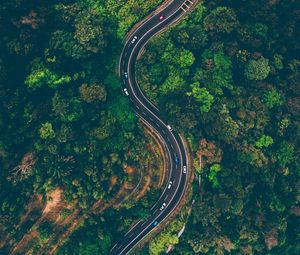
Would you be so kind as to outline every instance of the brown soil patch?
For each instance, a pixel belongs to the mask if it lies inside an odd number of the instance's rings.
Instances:
[[[141,248],[147,243],[151,240],[160,232],[173,220],[179,215],[181,214],[183,209],[185,209],[188,214],[188,212],[189,208],[184,208],[185,204],[190,200],[192,192],[191,187],[192,189],[192,183],[194,179],[194,175],[192,170],[193,168],[193,159],[191,156],[191,150],[189,145],[187,141],[183,139],[184,146],[187,152],[188,162],[188,170],[189,168],[188,175],[188,179],[186,187],[185,192],[183,195],[182,199],[175,210],[172,212],[162,225],[158,227],[155,231],[149,234],[136,248]]]
[[[42,211],[44,206],[43,199],[41,195],[33,195],[33,196],[30,200],[30,201],[26,207],[24,215],[22,215],[18,224],[19,225],[14,226],[14,229],[21,229],[23,224],[29,221],[34,221],[39,217],[40,217],[36,212]],[[3,235],[0,241],[0,248],[3,248],[8,241],[8,240],[13,241],[8,232],[5,236],[3,232]]]
[[[144,177],[146,178],[146,181],[142,189],[137,195],[135,199],[136,200],[137,200],[144,196],[147,191],[149,186],[150,186],[151,182],[151,177],[149,176]]]
[[[11,254],[26,254],[30,251],[30,247],[27,246],[31,242],[37,241],[38,236],[38,232],[36,230],[45,220],[49,220],[56,223],[55,227],[53,230],[54,235],[61,227],[71,223],[70,222],[77,216],[77,211],[73,212],[67,217],[64,220],[61,216],[61,213],[64,208],[72,210],[72,205],[69,205],[63,202],[63,192],[60,188],[56,188],[50,192],[46,196],[47,202],[40,216],[35,222],[29,231],[25,234],[19,242],[15,244],[12,250]]]
[[[126,173],[130,175],[134,173],[135,172],[134,168],[128,165],[125,167],[125,169]]]
[[[165,181],[167,173],[167,155],[165,147],[164,147],[160,141],[160,139],[156,133],[145,123],[141,121],[143,125],[145,128],[146,133],[154,140],[156,146],[152,145],[148,148],[152,150],[156,157],[156,158],[155,162],[151,161],[151,165],[152,164],[154,163],[157,167],[158,164],[157,170],[160,170],[155,173],[154,173],[158,178],[158,179],[157,183],[153,185],[156,189],[157,188],[163,187],[162,186]]]
[[[42,209],[44,205],[43,204],[43,197],[40,195],[34,195],[27,206],[27,208],[26,212],[20,219],[19,226],[23,224],[29,216],[31,212],[35,209]]]
[[[56,188],[46,196],[47,198],[47,202],[44,210],[43,211],[42,215],[44,216],[48,214],[54,210],[61,205],[63,191],[59,188]]]
[[[118,178],[117,176],[112,176],[111,179],[110,184],[109,191],[112,190],[113,187],[117,184]]]
[[[151,185],[156,188],[162,186],[164,182],[167,167],[166,166],[165,152],[159,138],[150,130],[145,130],[152,138],[147,147],[154,155],[148,158],[146,162],[140,165],[147,165],[147,167],[142,167],[142,169],[136,169],[131,166],[127,166],[123,169],[129,176],[128,180],[124,182],[115,196],[111,199],[109,203],[106,203],[101,200],[96,202],[90,209],[88,212],[84,212],[80,217],[78,214],[80,210],[74,210],[72,206],[63,202],[63,191],[59,188],[54,189],[46,196],[47,200],[45,207],[40,218],[35,224],[35,228],[46,219],[56,223],[53,232],[53,236],[45,243],[43,243],[42,248],[46,253],[44,254],[54,254],[63,243],[81,224],[88,217],[89,213],[99,214],[108,208],[112,206],[116,208],[120,207],[130,199],[129,203],[132,203],[144,196]],[[14,252],[24,254],[28,253],[30,248],[28,247],[30,243],[38,239],[38,232],[34,230],[30,230],[15,247]],[[118,183],[118,176],[112,176],[110,182],[110,190]],[[64,218],[61,215],[62,211],[65,207],[70,210],[70,215]],[[140,174],[143,173],[144,177]]]

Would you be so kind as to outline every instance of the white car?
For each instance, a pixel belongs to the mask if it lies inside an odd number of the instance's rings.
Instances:
[[[172,130],[172,129],[170,125],[167,125],[167,127],[171,132]]]
[[[126,96],[130,96],[129,95],[127,88],[124,88],[123,90]]]
[[[165,208],[166,204],[165,201],[160,208],[160,212],[161,211]]]
[[[171,181],[169,181],[168,188],[169,190],[171,187],[173,182]]]
[[[134,44],[137,39],[137,35],[136,37],[135,35],[131,41],[132,44]]]
[[[124,72],[124,75],[127,80],[128,78],[128,73],[126,72]]]
[[[183,172],[185,175],[187,171],[187,167],[185,166],[183,166]]]

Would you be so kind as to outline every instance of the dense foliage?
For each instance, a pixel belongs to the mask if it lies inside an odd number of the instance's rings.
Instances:
[[[6,254],[8,250],[31,226],[33,222],[27,222],[26,228],[22,230],[17,226],[21,216],[35,193],[43,196],[52,189],[58,187],[63,190],[65,200],[83,212],[88,210],[97,201],[109,201],[128,177],[123,169],[127,165],[142,169],[141,165],[147,154],[144,134],[127,100],[121,93],[121,87],[116,69],[124,38],[129,29],[161,1],[157,0],[149,1],[68,1],[5,0],[1,2],[0,12],[0,143],[0,237],[3,241],[7,236],[11,241],[0,244],[0,250]],[[40,238],[42,243],[50,239],[50,234],[41,225]],[[109,232],[106,237],[108,244],[102,244],[103,254],[107,254],[107,250],[111,244]],[[83,254],[81,250],[97,251],[93,246],[89,248],[78,248],[79,254]],[[113,178],[117,180],[113,188],[111,188]],[[129,225],[123,224],[124,230]]]
[[[190,17],[176,27],[152,40],[139,64],[139,80],[146,94],[163,110],[165,115],[190,140],[194,153],[194,166],[202,180],[200,188],[194,186],[195,203],[184,234],[172,254],[300,254],[299,223],[299,168],[299,86],[300,48],[298,27],[300,19],[298,1],[229,1],[207,0],[192,13]]]
[[[191,146],[195,173],[198,179],[193,188],[195,201],[182,238],[176,236],[184,223],[184,218],[177,219],[145,248],[140,254],[162,254],[171,244],[176,246],[171,254],[239,254],[296,255],[300,253],[299,218],[300,214],[299,117],[300,40],[299,33],[299,3],[295,0],[253,0],[249,1],[231,0],[205,0],[185,20],[152,40],[138,63],[139,81],[147,96],[157,104],[174,128],[184,134]],[[91,209],[101,201],[108,204],[124,184],[129,185],[132,177],[125,169],[129,165],[136,169],[145,169],[145,160],[149,155],[149,144],[126,98],[122,96],[117,70],[118,60],[125,36],[132,26],[159,4],[162,0],[2,0],[0,7],[0,254],[7,254],[31,227],[39,242],[27,244],[30,254],[40,254],[43,246],[58,233],[56,223],[48,219],[37,225],[31,219],[44,209],[26,214],[27,208],[39,195],[44,203],[50,191],[58,187],[63,191],[64,202],[70,206],[61,212],[59,218],[66,219],[76,209],[79,219],[83,214],[85,219],[61,245],[55,254],[107,254],[111,247],[137,219],[144,218],[159,194],[153,189],[147,188],[147,195],[134,204],[125,200],[117,209],[109,208],[98,214]]]

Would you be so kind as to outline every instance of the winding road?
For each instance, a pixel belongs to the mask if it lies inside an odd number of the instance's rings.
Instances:
[[[179,134],[170,127],[160,114],[159,109],[146,98],[139,86],[136,79],[136,65],[137,59],[142,49],[149,40],[158,33],[175,22],[186,13],[196,0],[173,0],[166,5],[162,10],[146,20],[135,29],[126,43],[121,54],[119,68],[120,75],[123,83],[123,94],[129,98],[136,113],[144,122],[156,132],[165,145],[168,156],[168,181],[159,199],[151,209],[151,216],[145,220],[138,221],[125,235],[121,241],[113,246],[109,253],[112,255],[119,254],[123,255],[127,254],[144,238],[166,219],[176,209],[184,194],[187,182],[188,167],[186,153],[183,142]]]

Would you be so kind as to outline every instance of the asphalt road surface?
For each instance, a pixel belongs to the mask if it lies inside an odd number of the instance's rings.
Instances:
[[[114,245],[110,251],[111,255],[119,254],[123,255],[127,254],[148,234],[152,231],[160,224],[174,211],[181,200],[184,193],[187,181],[187,161],[186,152],[181,138],[177,132],[171,128],[165,120],[160,115],[159,109],[148,100],[141,90],[136,80],[135,69],[138,56],[141,50],[150,39],[157,34],[180,18],[192,5],[195,0],[173,0],[158,13],[145,21],[133,32],[124,47],[120,59],[119,71],[123,84],[123,94],[129,98],[136,113],[146,124],[156,131],[165,145],[168,153],[168,180],[164,189],[160,197],[151,209],[150,217],[145,220],[137,222],[125,235],[120,242]]]

